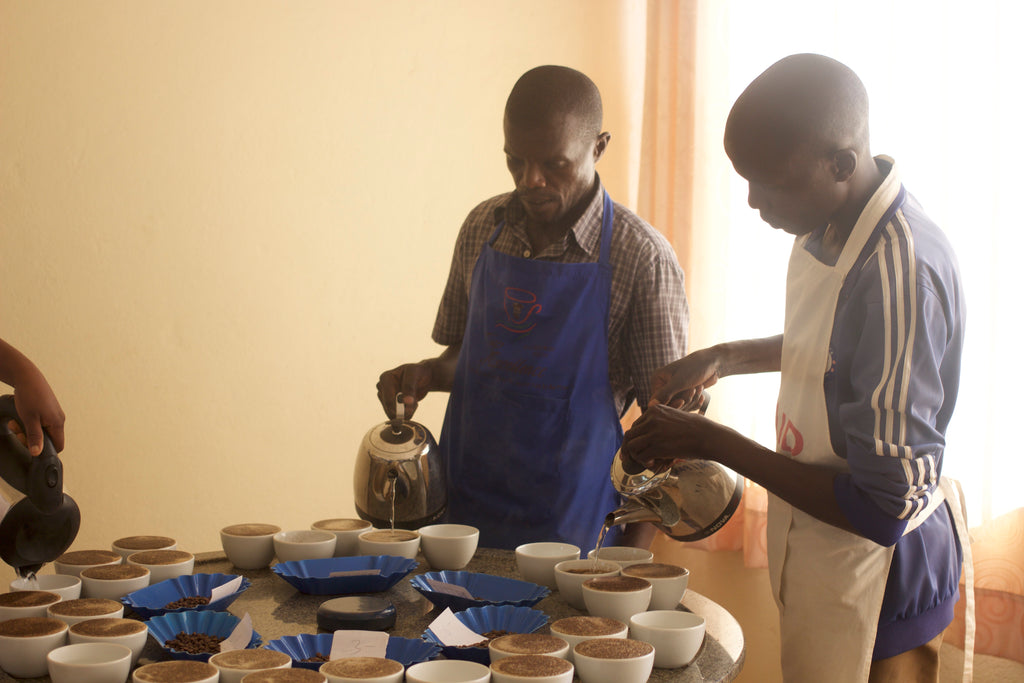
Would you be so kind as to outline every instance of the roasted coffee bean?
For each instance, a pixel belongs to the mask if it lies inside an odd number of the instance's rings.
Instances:
[[[306,658],[300,661],[313,663],[318,662],[325,662],[329,661],[329,656],[322,653],[318,653],[314,655]]]
[[[190,596],[171,602],[164,606],[164,609],[169,610],[174,610],[184,608],[191,608],[199,606],[208,605],[210,601],[209,597],[197,596]]]
[[[214,635],[201,633],[189,633],[181,631],[177,633],[174,638],[165,642],[166,647],[193,654],[214,653],[219,652],[220,644],[226,638]]]

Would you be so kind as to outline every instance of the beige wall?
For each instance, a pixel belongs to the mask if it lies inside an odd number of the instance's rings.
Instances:
[[[49,377],[67,413],[66,485],[82,509],[82,527],[74,548],[99,548],[126,534],[166,533],[196,551],[218,548],[217,529],[232,522],[264,520],[299,529],[322,517],[353,515],[351,469],[363,433],[384,419],[375,395],[376,376],[386,368],[437,353],[429,335],[458,226],[475,202],[512,187],[502,158],[501,113],[508,90],[522,71],[542,63],[564,63],[589,73],[603,91],[613,144],[598,168],[614,196],[627,200],[642,84],[625,59],[624,30],[643,3],[607,0],[417,1],[127,0],[0,0],[0,335],[27,353]],[[429,398],[416,418],[438,434],[446,400]]]

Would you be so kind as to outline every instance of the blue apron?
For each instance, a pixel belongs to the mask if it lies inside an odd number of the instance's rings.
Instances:
[[[599,259],[598,263],[561,263],[521,258],[500,253],[492,247],[505,223],[499,225],[481,252],[473,272],[467,323],[439,445],[448,467],[450,521],[478,526],[481,546],[508,549],[530,541],[557,541],[573,543],[585,551],[595,546],[606,515],[616,508],[617,496],[610,482],[609,467],[623,437],[609,380],[607,338],[612,266],[610,260],[613,206],[605,192]]]

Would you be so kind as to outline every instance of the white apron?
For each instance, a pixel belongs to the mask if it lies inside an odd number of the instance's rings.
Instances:
[[[767,526],[770,581],[780,613],[783,679],[788,683],[820,682],[825,671],[830,683],[862,683],[868,679],[877,626],[893,549],[826,524],[770,494]],[[824,265],[804,249],[804,239],[796,239],[789,264],[779,400],[777,410],[777,449],[798,461],[848,471],[847,462],[834,453],[829,434],[823,380],[830,360],[828,351],[839,292],[847,273],[852,268],[885,208],[869,203],[851,234],[835,266]],[[920,524],[944,499],[937,491],[930,505],[908,526],[907,533]],[[958,528],[963,530],[960,496],[948,495]],[[964,530],[965,578],[970,579],[969,544]],[[943,477],[941,491],[950,491],[950,482]],[[968,609],[974,605],[969,582]]]

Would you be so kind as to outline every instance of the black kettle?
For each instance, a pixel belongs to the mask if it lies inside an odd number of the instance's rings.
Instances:
[[[64,492],[62,463],[50,438],[44,433],[44,446],[40,455],[32,456],[7,425],[12,418],[24,426],[17,413],[13,395],[0,396],[0,479],[0,514],[0,558],[15,569],[20,576],[27,576],[35,573],[47,562],[53,561],[67,550],[77,535],[80,525],[80,511],[74,500]]]

